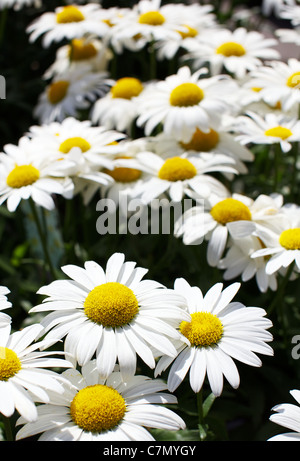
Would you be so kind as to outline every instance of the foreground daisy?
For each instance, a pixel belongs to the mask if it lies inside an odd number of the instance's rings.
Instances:
[[[11,334],[11,328],[0,328],[0,412],[7,417],[12,416],[16,410],[27,421],[34,421],[37,417],[37,410],[34,402],[48,402],[49,398],[48,391],[54,391],[61,394],[63,390],[60,377],[56,372],[46,369],[56,367],[71,367],[72,364],[62,359],[47,357],[50,355],[55,355],[57,352],[40,352],[40,348],[52,346],[53,342],[44,341],[36,342],[37,337],[43,332],[43,327],[38,324],[33,324]]]
[[[269,419],[273,422],[277,424],[293,431],[294,432],[288,432],[276,435],[268,439],[268,441],[300,441],[300,410],[299,406],[300,402],[300,391],[295,389],[290,391],[290,393],[297,403],[297,405],[289,403],[276,405],[272,409],[275,413],[271,415]]]
[[[124,262],[125,254],[115,253],[107,260],[106,271],[94,261],[85,262],[84,268],[71,265],[62,267],[62,271],[69,276],[72,280],[58,280],[40,289],[37,293],[48,296],[41,304],[33,308],[31,312],[53,311],[41,321],[48,339],[66,337],[64,345],[66,351],[78,361],[79,365],[84,365],[96,354],[98,372],[104,378],[108,378],[118,360],[123,378],[133,375],[136,370],[137,354],[152,369],[155,365],[155,357],[164,354],[174,357],[176,352],[172,339],[180,340],[181,336],[172,325],[177,321],[189,317],[184,308],[184,298],[154,281],[142,279],[148,270],[137,267],[135,262]]]
[[[248,72],[258,68],[262,63],[262,59],[278,59],[280,56],[277,50],[270,48],[278,43],[275,39],[268,39],[262,34],[256,31],[247,31],[244,27],[240,27],[231,32],[229,29],[218,29],[207,31],[199,36],[196,40],[189,42],[189,52],[186,57],[192,60],[192,64],[195,69],[208,62],[213,75],[220,74],[224,67],[227,72],[231,73],[238,79],[244,78]]]
[[[24,137],[19,140],[18,146],[10,145],[4,146],[4,152],[0,154],[0,205],[6,201],[8,210],[14,212],[18,206],[21,200],[27,200],[30,198],[38,205],[49,210],[55,208],[55,203],[52,197],[53,193],[63,195],[69,186],[68,181],[64,183],[61,180],[69,169],[71,164],[64,162],[58,162],[45,154],[34,155],[31,149],[30,139]]]
[[[296,118],[287,118],[282,114],[268,113],[263,117],[253,112],[249,112],[244,116],[238,117],[235,123],[235,130],[239,133],[235,139],[243,144],[267,144],[271,145],[279,143],[282,151],[285,153],[290,151],[294,142],[299,142],[300,138],[300,121]]]
[[[188,310],[191,315],[191,322],[185,321],[180,323],[179,328],[181,332],[189,341],[189,345],[184,344],[178,350],[178,355],[170,369],[168,377],[168,388],[172,393],[180,385],[189,371],[189,380],[192,390],[196,393],[200,391],[203,385],[206,374],[212,391],[215,396],[220,396],[223,389],[223,375],[233,388],[238,388],[240,381],[239,374],[234,359],[251,366],[260,367],[262,363],[257,354],[273,355],[273,350],[267,343],[272,341],[272,334],[267,331],[272,325],[271,321],[263,317],[267,314],[263,309],[256,307],[247,307],[239,302],[231,302],[240,287],[240,283],[234,283],[223,290],[223,283],[217,283],[203,296],[201,290],[197,287],[191,287],[185,279],[176,279],[174,287],[176,292],[184,296],[187,300]],[[156,375],[165,370],[171,364],[172,359],[163,356],[158,363],[156,370]]]
[[[146,136],[149,136],[157,125],[162,124],[163,130],[167,135],[172,135],[178,140],[185,142],[189,142],[194,133],[197,128],[207,133],[212,127],[216,127],[220,122],[221,116],[229,110],[229,104],[226,98],[236,90],[236,86],[233,80],[227,76],[221,75],[208,78],[201,78],[201,75],[207,71],[203,68],[192,74],[189,67],[185,66],[180,68],[176,74],[168,76],[164,81],[159,81],[148,85],[147,89],[137,98],[139,116],[137,120],[137,125],[144,127]]]
[[[26,424],[23,418],[19,418],[17,424],[25,424],[17,434],[16,439],[20,440],[41,433],[39,441],[148,441],[155,440],[146,428],[157,428],[165,430],[176,431],[186,428],[184,421],[171,410],[162,405],[177,403],[176,397],[164,392],[168,388],[162,380],[153,380],[147,377],[138,375],[123,381],[119,371],[115,369],[107,379],[102,379],[99,375],[95,361],[91,361],[82,367],[82,371],[72,370],[63,371],[65,393],[57,396],[53,392],[49,404],[38,406],[38,421]]]

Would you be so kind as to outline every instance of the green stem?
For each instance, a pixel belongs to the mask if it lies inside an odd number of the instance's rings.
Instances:
[[[203,425],[204,420],[203,405],[203,393],[202,388],[196,395],[197,401],[198,419],[198,421],[199,425]]]
[[[275,143],[277,144],[274,144],[274,169],[275,167],[274,176],[274,188],[273,192],[276,192],[278,188],[280,175],[280,164],[281,154],[282,156],[281,148],[279,143]]]
[[[38,215],[34,201],[30,198],[29,197],[29,202],[31,209],[36,225],[39,235],[43,250],[46,261],[49,267],[49,269],[54,279],[55,277],[56,279],[56,275],[48,250],[47,243]]]
[[[157,70],[156,59],[155,44],[155,40],[153,39],[150,44],[149,47],[150,66],[150,71],[149,80],[153,80],[156,79]]]
[[[12,433],[11,423],[9,418],[3,415],[2,414],[2,419],[3,419],[5,435],[6,441],[14,441],[13,432]]]

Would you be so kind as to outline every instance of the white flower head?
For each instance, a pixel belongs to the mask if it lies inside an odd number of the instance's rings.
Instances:
[[[189,51],[185,58],[191,59],[193,68],[197,69],[202,65],[208,62],[213,75],[217,75],[221,73],[223,68],[228,72],[232,74],[239,79],[244,78],[247,73],[256,69],[262,65],[263,60],[268,59],[279,59],[280,55],[278,51],[272,48],[277,44],[276,40],[271,38],[267,38],[262,34],[256,31],[247,31],[247,28],[239,27],[233,31],[226,29],[221,29],[209,30],[199,36],[196,40],[189,42]]]
[[[228,173],[237,173],[235,167],[234,160],[221,154],[216,154],[213,156],[204,153],[192,156],[192,155],[183,154],[166,158],[165,159],[154,153],[150,152],[143,152],[136,155],[135,161],[131,164],[136,168],[148,173],[149,179],[147,179],[137,192],[143,202],[147,203],[163,194],[167,194],[172,201],[179,202],[185,197],[196,197],[210,200],[211,196],[223,197],[227,196],[228,192],[221,182],[208,173],[215,172]]]
[[[240,283],[234,283],[223,290],[223,283],[218,283],[212,286],[204,297],[199,287],[191,287],[185,279],[177,279],[174,286],[175,291],[185,296],[188,304],[188,310],[191,315],[191,322],[183,321],[179,326],[180,331],[189,341],[189,345],[185,344],[178,348],[178,355],[170,369],[167,382],[169,390],[173,392],[181,384],[189,370],[189,380],[192,390],[196,393],[200,391],[203,385],[206,374],[212,391],[216,396],[220,396],[223,390],[223,375],[234,389],[240,385],[240,379],[237,367],[233,360],[237,360],[248,365],[257,367],[263,365],[257,354],[273,355],[273,350],[267,343],[272,341],[272,335],[268,330],[272,325],[271,321],[265,318],[266,313],[263,309],[256,307],[247,307],[240,303],[231,301],[240,287]],[[164,370],[172,363],[172,359],[163,356],[157,364],[156,374],[160,374]]]
[[[18,331],[11,333],[11,328],[0,328],[0,412],[7,417],[12,416],[16,410],[27,421],[34,421],[37,417],[37,411],[35,402],[48,402],[49,398],[48,391],[55,391],[59,393],[63,392],[60,375],[53,371],[46,368],[61,367],[72,367],[72,364],[66,360],[48,356],[58,354],[55,352],[39,351],[43,347],[47,348],[52,345],[55,341],[49,342],[44,340],[35,343],[38,335],[42,334],[43,328],[40,324],[33,324]]]
[[[56,8],[54,12],[47,12],[43,14],[32,23],[27,29],[28,34],[30,34],[29,40],[32,42],[36,41],[42,35],[42,43],[44,47],[48,47],[54,42],[60,42],[66,39],[72,39],[84,36],[86,34],[93,34],[99,37],[103,37],[110,27],[105,22],[100,20],[98,14],[100,6],[94,3],[90,3],[86,5],[69,5]]]
[[[36,422],[26,423],[23,418],[19,418],[18,423],[24,425],[15,436],[19,440],[41,433],[39,441],[139,441],[151,441],[155,440],[146,428],[157,428],[172,431],[176,431],[185,428],[185,423],[178,415],[164,405],[177,403],[176,397],[166,392],[167,388],[166,384],[160,379],[151,379],[145,376],[138,375],[127,378],[125,382],[117,368],[104,380],[99,373],[94,359],[83,366],[81,372],[77,370],[66,370],[63,374],[65,391],[63,395],[52,394],[50,403],[38,406],[38,418]]]
[[[135,262],[124,262],[125,254],[115,253],[107,260],[106,271],[94,261],[87,261],[83,268],[72,265],[62,267],[63,272],[69,276],[72,280],[57,280],[39,290],[39,294],[47,295],[42,304],[34,307],[30,312],[53,311],[41,321],[49,339],[66,336],[64,345],[66,350],[80,365],[84,365],[96,354],[98,370],[102,377],[108,377],[118,360],[121,372],[124,377],[134,374],[136,370],[137,354],[152,369],[155,365],[154,349],[157,356],[165,354],[175,357],[176,351],[172,340],[179,340],[181,336],[172,325],[179,318],[189,317],[185,310],[184,300],[172,290],[166,288],[154,281],[142,279],[148,270],[137,267]]]
[[[36,204],[48,209],[52,209],[56,206],[51,194],[58,194],[63,195],[69,186],[68,177],[65,183],[60,180],[65,178],[65,173],[71,165],[67,162],[60,162],[40,152],[37,155],[32,148],[31,141],[28,137],[22,137],[16,146],[11,144],[4,146],[4,152],[0,154],[0,204],[6,201],[8,210],[12,212],[16,210],[21,200],[26,200],[31,197]]]
[[[183,242],[188,245],[193,244],[202,243],[204,239],[208,240],[207,253],[207,260],[209,264],[214,267],[219,263],[228,242],[228,238],[238,239],[246,237],[254,233],[258,232],[258,229],[274,229],[282,219],[281,207],[283,199],[281,195],[272,196],[260,195],[254,200],[246,196],[236,193],[225,198],[216,200],[207,208],[202,206],[197,206],[193,207],[185,213],[182,220],[175,224],[175,235],[178,237],[183,236]]]
[[[238,134],[235,139],[243,144],[267,144],[271,145],[275,143],[279,143],[282,151],[285,153],[290,151],[294,142],[299,142],[300,138],[300,121],[296,118],[288,118],[283,114],[268,113],[263,116],[260,115],[251,111],[246,113],[246,115],[238,117],[235,123],[234,128]]]
[[[12,307],[12,303],[8,301],[7,296],[10,292],[8,288],[4,286],[0,286],[0,311],[7,309]],[[10,316],[5,313],[0,312],[0,328],[7,327],[11,326],[10,325],[12,320]]]
[[[137,99],[139,116],[137,120],[137,125],[144,127],[146,136],[149,136],[157,125],[161,123],[163,131],[168,135],[172,135],[178,140],[185,142],[189,142],[197,127],[207,133],[210,129],[218,126],[223,115],[228,111],[231,106],[226,98],[236,90],[236,83],[228,76],[220,75],[207,78],[201,78],[201,74],[205,73],[206,69],[202,69],[192,74],[187,65],[179,69],[177,73],[169,76],[164,80],[149,84],[145,90]]]
[[[107,88],[106,77],[106,73],[100,72],[91,72],[89,68],[85,68],[85,70],[79,69],[73,70],[69,70],[56,76],[47,86],[40,96],[37,104],[34,110],[34,115],[41,124],[47,124],[56,121],[61,121],[67,117],[78,117],[78,111],[90,108],[92,103],[99,97],[105,94]]]

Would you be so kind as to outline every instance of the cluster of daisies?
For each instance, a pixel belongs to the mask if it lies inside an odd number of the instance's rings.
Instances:
[[[146,428],[158,428],[172,431],[183,429],[186,423],[177,415],[163,404],[176,404],[177,400],[173,393],[189,373],[190,388],[196,393],[200,391],[206,378],[215,397],[222,394],[224,376],[234,389],[241,383],[235,360],[258,368],[262,363],[257,354],[273,355],[273,350],[268,343],[272,341],[272,334],[268,331],[272,325],[262,308],[245,306],[239,302],[232,301],[241,286],[237,282],[223,289],[223,283],[216,283],[204,296],[198,287],[192,286],[183,278],[176,279],[172,290],[155,281],[143,278],[148,271],[132,261],[125,261],[125,254],[115,253],[108,260],[105,268],[93,261],[87,261],[82,268],[71,264],[61,268],[68,279],[56,280],[40,289],[37,293],[45,296],[42,303],[30,309],[32,313],[47,313],[38,324],[33,324],[11,334],[11,318],[7,313],[0,313],[0,412],[8,418],[17,410],[21,414],[15,425],[22,426],[15,435],[18,440],[42,433],[39,440],[74,440],[153,440],[151,433]],[[1,286],[1,311],[12,306],[7,300],[8,290]],[[137,373],[141,362],[155,373],[155,379]],[[56,352],[46,350],[61,340],[64,351]],[[170,367],[167,382],[157,377]],[[68,369],[61,373],[52,371],[52,367]],[[65,358],[56,358],[56,354],[64,354]]]
[[[9,211],[16,211],[21,201],[30,199],[37,205],[50,210],[56,206],[56,195],[70,201],[79,193],[87,206],[95,196],[109,198],[119,205],[121,198],[140,199],[146,208],[155,199],[165,198],[178,204],[187,197],[195,204],[175,224],[174,233],[186,246],[207,243],[207,264],[220,269],[225,281],[241,278],[243,283],[255,277],[259,291],[277,290],[277,277],[297,278],[300,267],[300,211],[298,203],[287,203],[282,191],[267,195],[247,196],[247,191],[234,191],[235,179],[248,173],[248,163],[255,162],[254,145],[270,147],[270,156],[292,159],[299,142],[300,61],[294,58],[283,61],[278,51],[278,40],[241,26],[232,30],[219,23],[210,4],[161,4],[160,0],[140,0],[131,8],[102,8],[99,2],[61,6],[40,15],[28,28],[29,43],[40,40],[44,48],[59,44],[54,61],[44,74],[45,88],[33,111],[38,123],[29,128],[16,145],[6,144],[0,154],[0,204],[6,204]],[[47,313],[40,322],[12,334],[12,320],[6,313],[0,312],[0,412],[9,419],[16,409],[20,413],[18,439],[42,434],[39,440],[153,440],[151,433],[143,427],[176,430],[185,428],[184,420],[163,405],[177,403],[173,393],[188,375],[192,392],[199,393],[206,379],[215,397],[222,394],[224,376],[233,388],[239,387],[239,375],[235,360],[254,366],[262,365],[257,354],[272,355],[270,322],[262,308],[245,306],[233,300],[241,285],[236,281],[223,290],[223,283],[217,283],[205,294],[184,279],[177,279],[172,290],[157,282],[143,279],[147,271],[117,252],[109,257],[105,269],[94,261],[87,261],[83,268],[71,265],[61,268],[69,279],[54,281],[37,292],[46,298],[31,313]],[[124,75],[117,79],[112,71],[125,52],[136,53],[146,49],[149,54],[149,79],[142,80],[136,75]],[[291,21],[292,30],[276,34],[282,42],[293,41],[298,32],[300,7],[294,2],[265,1],[264,13],[275,7],[277,14]],[[155,74],[154,61],[177,63],[177,70],[161,79]],[[38,5],[33,1],[0,1],[0,8]],[[156,374],[154,379],[136,374],[140,361]],[[1,311],[11,306],[7,299],[8,289],[1,287]],[[63,343],[63,351],[47,352],[48,347]],[[47,368],[68,368],[60,374]],[[168,372],[166,383],[157,376]],[[285,412],[285,405],[275,410]]]

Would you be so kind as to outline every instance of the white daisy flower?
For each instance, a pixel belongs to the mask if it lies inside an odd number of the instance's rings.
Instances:
[[[116,51],[120,52],[123,46],[127,46],[128,43],[132,45],[132,40],[136,37],[142,37],[140,43],[140,47],[148,43],[154,42],[164,39],[168,39],[173,37],[177,38],[178,34],[177,30],[185,30],[181,23],[176,10],[172,5],[161,5],[161,0],[140,0],[137,4],[115,24],[111,32],[111,42],[114,47],[117,46]]]
[[[60,42],[66,39],[70,40],[76,38],[84,36],[86,34],[93,34],[99,37],[103,37],[109,29],[109,26],[104,22],[99,19],[98,14],[100,6],[94,3],[90,3],[85,5],[69,5],[56,8],[54,12],[47,12],[43,14],[32,23],[27,29],[28,34],[30,34],[29,39],[30,43],[36,41],[39,37],[43,36],[42,43],[44,47],[48,47],[54,42]]]
[[[17,146],[11,144],[4,146],[4,152],[0,154],[0,205],[6,201],[8,210],[12,212],[16,210],[21,200],[26,200],[30,198],[38,205],[50,210],[56,207],[51,194],[58,194],[63,195],[70,186],[68,179],[65,176],[66,171],[70,168],[70,164],[65,161],[59,162],[50,158],[39,151],[39,155],[34,155],[31,149],[31,142],[27,137],[22,137]],[[67,181],[60,181],[64,178]]]
[[[72,39],[69,44],[63,46],[58,49],[56,54],[56,58],[53,64],[48,68],[44,74],[44,79],[50,79],[57,75],[64,74],[67,70],[74,71],[80,67],[84,70],[88,68],[90,72],[103,72],[107,71],[109,61],[112,57],[112,53],[107,48],[102,41],[91,36],[92,37],[85,37],[78,39]]]
[[[175,202],[180,202],[185,196],[201,198],[209,200],[211,196],[226,197],[228,192],[221,182],[208,173],[215,172],[224,172],[237,173],[233,160],[221,154],[216,154],[213,158],[210,154],[201,153],[196,156],[189,156],[185,154],[164,159],[152,152],[143,152],[136,155],[136,159],[132,162],[132,166],[138,169],[146,172],[149,176],[149,180],[145,181],[137,191],[142,201],[146,204],[163,194],[167,193],[170,199]]]
[[[166,135],[165,133],[160,133],[155,136],[146,139],[150,149],[159,155],[163,158],[175,156],[179,156],[185,153],[192,156],[195,156],[202,152],[210,153],[212,156],[216,154],[221,154],[234,160],[234,166],[238,172],[242,174],[247,172],[247,168],[243,162],[248,162],[253,161],[254,157],[253,153],[239,142],[235,140],[235,136],[229,132],[221,125],[220,129],[216,130],[211,128],[209,132],[206,133],[197,128],[189,142],[185,143],[179,140],[175,140],[173,136]]]
[[[268,113],[263,116],[260,115],[251,111],[248,111],[245,116],[238,117],[234,125],[234,130],[239,133],[236,137],[236,140],[242,144],[268,144],[273,145],[279,143],[281,148],[282,152],[287,153],[292,149],[292,143],[300,141],[300,121],[296,118],[289,119],[283,114]]]
[[[66,337],[64,344],[66,351],[78,361],[79,365],[85,365],[96,353],[97,367],[103,379],[109,376],[118,360],[121,372],[124,377],[134,374],[136,370],[137,354],[152,369],[155,365],[154,348],[158,356],[164,354],[175,357],[176,351],[172,341],[181,337],[172,325],[179,318],[187,317],[183,300],[180,296],[155,281],[141,280],[148,270],[136,267],[134,262],[124,262],[124,254],[116,253],[108,259],[106,270],[93,261],[86,262],[83,268],[72,265],[62,267],[63,272],[70,276],[71,280],[58,280],[40,289],[37,293],[49,296],[39,305],[34,307],[31,312],[53,311],[44,318],[41,323],[44,327],[49,339]]]
[[[265,268],[266,268],[267,258],[263,256],[259,258],[251,258],[251,255],[256,251],[262,248],[262,243],[260,239],[253,235],[239,239],[233,239],[230,241],[228,250],[225,256],[221,259],[217,265],[219,269],[224,270],[223,276],[224,280],[230,280],[235,279],[240,276],[243,283],[255,278],[259,291],[265,294],[270,288],[273,292],[277,290],[277,279],[275,274],[267,274]]]
[[[300,45],[300,31],[299,27],[296,27],[292,29],[278,29],[274,32],[275,34],[278,38],[280,42],[285,43],[291,43],[298,46]]]
[[[248,84],[248,86],[260,88],[260,96],[265,102],[273,107],[274,107],[279,101],[283,112],[287,112],[296,105],[298,107],[300,100],[299,86],[300,80],[300,61],[294,58],[290,58],[287,62],[277,61],[270,61],[267,66],[262,66],[251,73],[251,79]]]
[[[42,1],[40,0],[0,0],[0,11],[1,9],[10,8],[14,8],[15,10],[19,10],[25,6],[33,6],[37,8],[38,8],[42,5]]]
[[[277,45],[277,40],[271,38],[267,38],[262,34],[256,31],[247,31],[247,28],[239,27],[232,31],[228,29],[218,29],[206,31],[205,34],[201,34],[196,40],[189,42],[189,51],[185,59],[191,59],[193,68],[197,69],[204,64],[208,62],[213,75],[217,75],[221,73],[223,68],[239,79],[243,78],[250,71],[252,71],[262,65],[262,60],[267,59],[279,59],[280,55],[278,51],[270,47]]]
[[[106,73],[98,73],[90,72],[89,69],[78,69],[75,71],[68,71],[55,77],[49,84],[40,96],[37,104],[34,110],[34,116],[38,119],[40,124],[49,123],[56,121],[60,121],[69,116],[78,117],[78,111],[90,108],[92,103],[100,96],[104,95],[107,86],[105,82],[106,77]]]
[[[236,85],[232,79],[227,76],[220,75],[208,78],[200,77],[206,70],[202,69],[192,74],[189,67],[185,66],[180,68],[176,74],[169,76],[163,81],[159,81],[148,85],[147,89],[137,98],[139,116],[137,120],[137,125],[145,128],[145,133],[148,137],[157,125],[162,124],[163,131],[167,134],[175,137],[175,139],[185,142],[189,142],[197,127],[205,132],[207,132],[218,125],[222,116],[229,110],[229,104],[225,97],[236,90]]]
[[[37,410],[34,402],[48,402],[49,398],[48,391],[54,391],[61,394],[64,390],[61,384],[61,379],[59,374],[46,368],[61,367],[72,367],[71,363],[63,359],[49,357],[49,355],[54,355],[58,352],[42,352],[37,350],[43,347],[45,348],[51,346],[54,342],[45,341],[35,342],[38,335],[42,334],[43,328],[40,324],[33,324],[18,331],[11,333],[11,328],[0,328],[0,412],[7,417],[12,416],[16,410],[26,421],[34,421],[37,417]]]
[[[108,129],[115,129],[122,132],[130,133],[133,124],[138,114],[137,109],[137,104],[134,99],[141,94],[144,89],[144,85],[138,78],[132,77],[123,77],[113,82],[112,81],[110,90],[107,94],[95,102],[91,112],[91,118],[94,124],[98,124],[107,128]]]
[[[124,382],[118,369],[114,371],[105,379],[100,377],[94,360],[82,367],[81,373],[77,370],[67,370],[61,374],[70,382],[64,382],[65,394],[56,396],[53,392],[50,403],[38,406],[38,418],[36,422],[26,423],[22,417],[16,423],[25,425],[17,432],[16,439],[20,440],[41,433],[38,441],[151,441],[155,440],[151,434],[146,428],[156,428],[171,431],[177,431],[185,428],[185,423],[178,415],[162,405],[177,403],[176,397],[166,392],[167,388],[166,384],[160,379],[151,379],[145,376],[132,376]]]
[[[282,216],[281,210],[283,198],[279,195],[275,196],[266,196],[262,194],[254,200],[248,197],[238,194],[232,194],[232,196],[217,200],[210,204],[210,208],[208,209],[202,206],[196,206],[185,212],[183,219],[176,223],[174,232],[177,237],[183,237],[183,243],[188,245],[202,243],[204,239],[208,240],[207,253],[207,261],[209,265],[215,267],[221,258],[227,245],[229,236],[235,239],[243,238],[252,234],[260,229],[268,228],[273,229],[280,223]]]
[[[283,442],[300,441],[300,411],[299,407],[300,401],[300,391],[296,389],[292,389],[290,393],[297,403],[297,405],[291,403],[279,404],[273,407],[272,409],[275,413],[270,416],[270,421],[283,427],[289,429],[294,432],[288,432],[276,435],[268,439],[268,441],[279,441]]]
[[[167,383],[170,391],[174,392],[184,379],[189,370],[189,380],[192,390],[196,393],[200,391],[207,376],[211,390],[215,396],[220,396],[223,390],[223,375],[234,389],[240,385],[240,378],[234,359],[251,366],[259,367],[263,364],[257,354],[273,355],[273,350],[267,343],[273,340],[271,333],[267,331],[272,325],[271,321],[263,317],[267,314],[263,309],[256,307],[247,307],[239,302],[231,302],[240,287],[240,283],[234,283],[223,290],[223,283],[216,283],[204,296],[198,287],[191,287],[185,279],[176,279],[174,289],[186,298],[191,318],[191,322],[183,321],[178,328],[189,341],[189,345],[184,344],[178,350],[178,355],[170,369]],[[156,376],[166,369],[173,362],[169,357],[162,357],[157,365]]]
[[[279,13],[280,18],[286,19],[291,21],[291,26],[296,27],[300,25],[300,8],[298,4],[295,4],[295,2],[290,0],[289,4],[287,5],[283,5]]]
[[[283,210],[281,222],[277,223],[277,227],[272,229],[261,228],[256,231],[256,235],[261,239],[265,247],[252,254],[252,258],[264,256],[265,257],[269,257],[266,267],[266,274],[272,274],[282,268],[286,268],[295,262],[296,268],[300,269],[300,209],[298,205],[286,206],[281,209]]]

